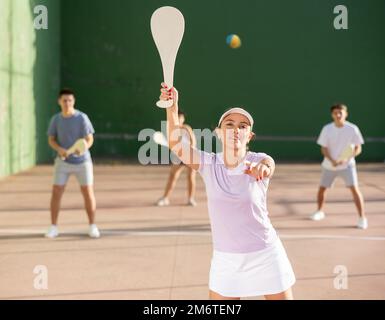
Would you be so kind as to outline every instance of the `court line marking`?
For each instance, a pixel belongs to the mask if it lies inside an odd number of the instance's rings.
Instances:
[[[101,229],[101,235],[120,235],[143,236],[207,236],[211,236],[211,232],[207,231],[200,231],[196,232],[192,231],[164,231],[166,232],[158,231],[135,231],[105,230]],[[279,234],[279,237],[283,239],[324,239],[357,240],[380,241],[385,241],[385,237],[379,236],[365,236],[343,235],[331,235],[309,234]],[[27,234],[34,235],[42,235],[46,232],[42,230],[14,229],[0,229],[0,236],[13,235]],[[87,234],[87,232],[77,231],[72,232],[68,231],[60,232],[61,235],[74,235],[74,236]]]
[[[377,236],[363,236],[343,235],[305,235],[307,234],[299,235],[289,235],[279,234],[280,238],[287,239],[347,239],[360,240],[381,241],[385,241],[385,237]]]

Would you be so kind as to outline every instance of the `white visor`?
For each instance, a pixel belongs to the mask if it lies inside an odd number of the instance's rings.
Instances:
[[[232,114],[236,113],[244,115],[249,121],[252,129],[254,122],[254,121],[251,115],[247,111],[242,108],[236,107],[235,107],[226,111],[220,118],[218,125],[219,128],[224,118],[230,114]]]

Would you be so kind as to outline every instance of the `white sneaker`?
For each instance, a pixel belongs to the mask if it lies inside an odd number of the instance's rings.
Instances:
[[[190,198],[188,202],[189,207],[190,206],[195,206],[193,207],[197,206],[197,203],[194,198]]]
[[[325,213],[323,211],[317,210],[319,211],[314,212],[310,217],[311,220],[315,221],[319,221],[325,218]]]
[[[162,197],[159,201],[158,199],[157,206],[168,206],[170,203],[168,198]]]
[[[46,238],[48,238],[52,239],[58,237],[59,234],[58,229],[56,225],[51,225],[49,229],[45,235]]]
[[[100,237],[100,233],[99,230],[95,224],[93,224],[89,226],[89,230],[88,235],[92,238],[98,238]]]
[[[363,218],[361,217],[358,219],[357,228],[362,229],[367,229],[368,227],[368,222],[367,218]]]

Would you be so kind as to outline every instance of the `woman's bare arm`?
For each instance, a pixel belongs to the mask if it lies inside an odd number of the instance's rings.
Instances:
[[[273,175],[275,170],[275,163],[273,159],[269,156],[267,156],[259,162],[258,163],[254,162],[253,163],[249,162],[247,164],[247,168],[245,171],[245,173],[255,178],[257,181],[262,180],[265,178],[272,178]]]
[[[190,142],[193,147],[196,147],[196,138],[194,133],[191,127],[190,126],[185,124],[185,125],[182,126],[187,130],[187,131],[189,135],[190,139]]]
[[[166,101],[172,99],[174,103],[172,106],[166,109],[167,119],[167,132],[170,151],[171,149],[184,164],[188,166],[194,170],[198,170],[200,165],[200,157],[199,153],[192,143],[181,142],[181,130],[187,130],[179,124],[178,109],[178,91],[174,88],[169,89],[163,83],[162,86],[160,100]]]

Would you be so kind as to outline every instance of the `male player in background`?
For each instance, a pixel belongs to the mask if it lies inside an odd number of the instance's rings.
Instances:
[[[54,168],[54,178],[50,208],[51,210],[51,225],[45,236],[49,238],[56,238],[59,234],[57,226],[58,218],[62,196],[68,179],[71,174],[75,175],[81,187],[81,192],[83,196],[86,210],[89,222],[89,229],[88,233],[91,238],[100,238],[100,233],[95,223],[95,218],[96,204],[93,186],[93,166],[91,156],[88,149],[93,145],[94,139],[93,137],[94,129],[87,115],[75,109],[75,95],[73,91],[69,89],[62,89],[59,94],[58,103],[61,108],[61,112],[53,116],[50,123],[48,131],[48,143],[57,153]],[[74,154],[68,155],[67,150],[79,139],[85,139],[87,148],[84,154]]]
[[[324,157],[322,164],[322,171],[320,185],[318,193],[318,210],[310,216],[311,219],[317,221],[324,219],[325,215],[323,208],[326,189],[332,187],[335,177],[340,176],[345,181],[345,185],[351,190],[355,204],[358,210],[359,217],[357,227],[365,230],[368,226],[368,221],[365,215],[363,197],[359,189],[356,167],[355,157],[359,155],[362,150],[361,146],[364,142],[361,132],[357,126],[347,121],[348,111],[347,106],[343,104],[336,104],[331,107],[331,115],[334,121],[324,126],[318,139],[317,142],[321,147],[321,151]],[[346,158],[342,155],[347,154],[351,154]],[[352,152],[346,152],[350,147]]]

